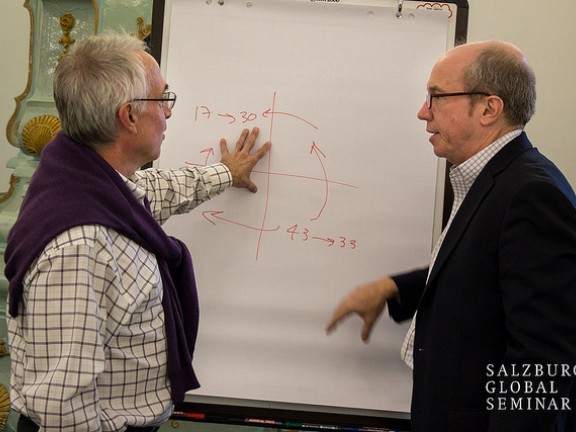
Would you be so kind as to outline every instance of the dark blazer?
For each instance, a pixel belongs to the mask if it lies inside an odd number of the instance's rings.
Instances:
[[[523,132],[495,155],[481,172],[464,200],[445,237],[427,282],[428,268],[393,276],[399,288],[401,304],[393,300],[388,302],[391,316],[397,321],[408,319],[418,310],[416,321],[412,407],[412,430],[417,432],[482,431],[515,432],[576,430],[571,416],[576,410],[576,398],[569,399],[568,410],[537,410],[535,397],[547,398],[546,409],[565,401],[575,389],[576,359],[576,200],[574,192],[560,171],[531,145]],[[536,367],[549,364],[570,365],[570,376],[554,376],[554,369],[538,376]],[[512,365],[534,372],[530,377],[515,377]]]

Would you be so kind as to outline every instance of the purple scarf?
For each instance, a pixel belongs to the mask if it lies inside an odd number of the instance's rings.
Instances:
[[[5,253],[5,274],[9,282],[9,314],[16,318],[23,289],[22,282],[27,270],[49,242],[59,234],[76,226],[87,225],[100,225],[113,229],[156,255],[163,284],[163,302],[168,355],[168,376],[170,380],[172,400],[176,403],[183,401],[185,392],[200,387],[192,366],[193,353],[197,335],[199,316],[198,299],[192,263],[188,250],[182,242],[166,234],[147,207],[142,206],[121,177],[108,163],[89,147],[76,143],[60,132],[43,150],[38,168],[33,176],[18,217],[8,236],[8,242]]]

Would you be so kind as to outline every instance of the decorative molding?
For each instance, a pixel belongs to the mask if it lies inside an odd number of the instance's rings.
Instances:
[[[136,18],[136,23],[138,30],[136,33],[133,33],[134,36],[143,41],[147,40],[150,37],[152,29],[152,25],[150,24],[146,24],[145,21],[144,17],[140,16]]]
[[[47,115],[49,114],[35,117],[29,120],[25,125],[22,131],[22,150],[27,154],[34,156],[40,156],[41,152],[44,147],[57,133],[61,128],[61,124],[59,118],[53,115]]]
[[[8,191],[4,192],[5,193],[0,194],[0,204],[7,201],[11,197],[14,192],[15,188],[15,185],[19,180],[20,179],[12,174],[10,177],[9,183],[9,187]]]
[[[0,384],[0,431],[5,431],[6,425],[10,411],[10,398],[8,389],[4,385]]]
[[[33,54],[34,40],[34,30],[35,24],[33,11],[28,0],[26,0],[23,7],[28,10],[30,21],[30,37],[29,50],[28,73],[28,77],[25,89],[20,95],[15,97],[16,107],[14,112],[7,123],[6,132],[6,136],[9,143],[13,146],[19,148],[20,144],[17,139],[18,135],[18,130],[20,123],[19,119],[17,119],[21,109],[22,102],[28,95],[31,87],[32,77]]]
[[[59,22],[62,30],[63,35],[59,42],[63,47],[63,53],[60,55],[59,60],[66,55],[71,45],[77,41],[71,37],[70,32],[74,28],[76,21],[73,15],[69,13],[61,15]]]

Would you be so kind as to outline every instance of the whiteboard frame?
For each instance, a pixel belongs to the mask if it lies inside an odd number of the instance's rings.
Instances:
[[[314,405],[302,405],[282,402],[247,400],[197,395],[187,395],[185,402],[176,408],[172,418],[177,420],[265,427],[272,427],[278,429],[294,429],[294,422],[300,422],[300,430],[309,430],[324,431],[328,429],[341,429],[352,424],[356,428],[390,428],[396,430],[410,430],[410,414],[402,412],[378,411]],[[466,42],[467,34],[469,7],[467,0],[455,0],[448,2],[426,2],[415,0],[336,0],[338,3],[390,7],[398,6],[398,18],[408,11],[419,7],[438,8],[446,4],[456,6],[456,18],[450,21],[447,37],[455,43],[447,43],[447,49]],[[152,34],[150,40],[150,52],[160,65],[163,74],[166,70],[166,60],[161,54],[168,51],[168,38],[163,36],[169,32],[172,0],[153,0]],[[442,159],[438,161],[432,244],[436,241],[445,225],[451,208],[453,196],[448,176],[449,163]],[[293,0],[303,2],[328,0]]]

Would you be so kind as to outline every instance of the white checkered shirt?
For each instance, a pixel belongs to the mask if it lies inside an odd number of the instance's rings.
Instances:
[[[23,281],[24,289],[17,318],[7,317],[12,368],[11,381],[12,407],[42,425],[40,431],[119,431],[128,426],[147,426],[159,424],[168,419],[172,411],[169,382],[166,373],[167,356],[164,335],[164,319],[161,278],[155,256],[129,239],[104,226],[84,225],[65,231],[49,243],[30,268]],[[204,201],[222,192],[232,184],[231,172],[221,163],[203,168],[190,167],[176,170],[151,169],[138,172],[126,182],[139,200],[147,196],[156,219],[161,223],[174,214],[186,213]]]
[[[522,129],[517,129],[506,134],[487,147],[459,165],[451,167],[449,175],[454,195],[453,205],[449,219],[445,227],[436,243],[432,252],[428,276],[433,266],[444,238],[455,216],[472,185],[480,173],[493,156],[497,154],[506,144],[521,134]],[[413,356],[416,319],[416,314],[413,318],[401,349],[401,357],[410,368],[413,368]]]

